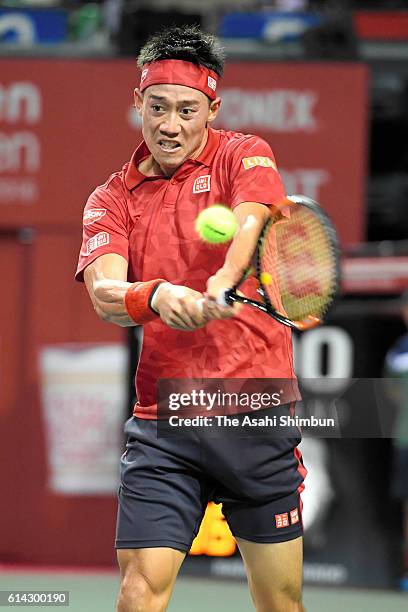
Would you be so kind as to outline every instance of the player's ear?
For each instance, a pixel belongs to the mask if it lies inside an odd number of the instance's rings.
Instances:
[[[142,111],[143,101],[143,96],[139,89],[135,87],[134,94],[134,106],[136,109],[139,115],[141,115]]]
[[[218,97],[210,103],[208,118],[208,122],[212,122],[216,117],[218,113],[221,103],[221,99],[222,98]]]

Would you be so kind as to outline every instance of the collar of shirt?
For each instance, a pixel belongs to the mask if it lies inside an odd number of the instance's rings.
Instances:
[[[125,174],[125,184],[129,192],[139,185],[142,181],[150,179],[167,178],[161,175],[149,177],[141,173],[138,169],[139,164],[151,154],[145,142],[146,141],[142,141],[132,156],[128,167]],[[220,131],[208,127],[208,137],[207,142],[202,152],[198,158],[186,160],[177,170],[172,178],[177,178],[177,174],[184,174],[183,170],[190,164],[196,165],[197,163],[206,166],[210,166],[212,161],[219,146],[220,136]]]

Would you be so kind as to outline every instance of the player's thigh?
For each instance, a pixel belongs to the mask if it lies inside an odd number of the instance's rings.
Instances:
[[[164,547],[159,547],[155,548],[121,549],[117,551],[117,557],[120,569],[121,579],[121,591],[131,595],[142,590],[148,589],[152,595],[163,598],[165,604],[169,600],[172,592],[177,575],[185,557],[185,553],[175,549]]]
[[[291,540],[272,543],[262,543],[252,542],[238,538],[237,542],[244,561],[253,598],[258,612],[264,611],[273,612],[297,612],[301,610],[303,547],[303,538],[299,537]]]

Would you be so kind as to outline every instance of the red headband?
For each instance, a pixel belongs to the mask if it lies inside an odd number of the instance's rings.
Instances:
[[[140,92],[152,85],[159,84],[175,84],[182,85],[196,89],[202,92],[212,100],[216,99],[216,91],[218,75],[214,71],[210,70],[205,67],[196,65],[190,62],[181,60],[159,60],[145,65],[142,72],[140,86]]]

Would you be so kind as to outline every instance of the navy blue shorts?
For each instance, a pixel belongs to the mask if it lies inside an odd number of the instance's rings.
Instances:
[[[222,503],[222,510],[234,537],[260,543],[271,543],[291,540],[303,534],[300,493],[306,472],[297,446],[300,441],[300,432],[295,426],[286,437],[273,437],[269,435],[211,437],[191,428],[183,437],[163,437],[157,434],[157,421],[134,418],[127,420],[125,431],[128,437],[126,450],[121,459],[121,479],[117,527],[116,548],[172,547],[187,553],[198,531],[208,502]],[[262,415],[274,414],[275,408],[262,410]]]

